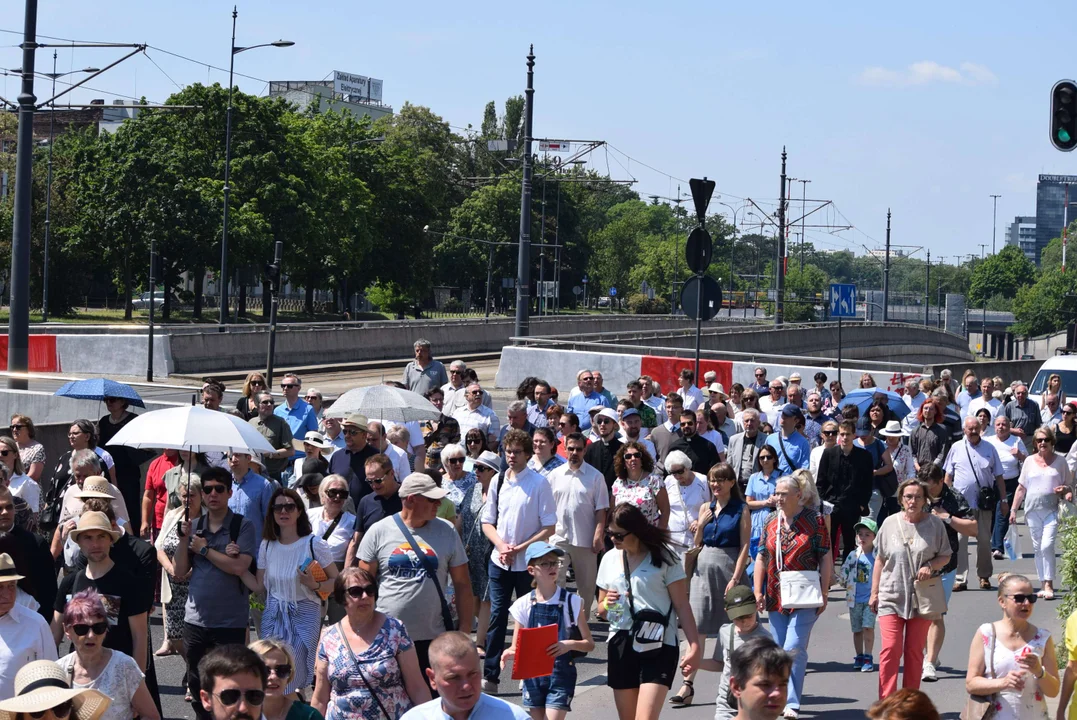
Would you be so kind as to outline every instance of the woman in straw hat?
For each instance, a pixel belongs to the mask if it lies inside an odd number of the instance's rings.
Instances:
[[[56,662],[48,660],[38,660],[25,665],[18,673],[15,680],[15,696],[0,702],[0,720],[19,720],[22,716],[31,715],[46,720],[70,719],[75,720],[100,720],[111,703],[109,698],[97,690],[84,688],[72,690],[67,674]]]
[[[105,648],[103,644],[104,637],[109,628],[108,617],[101,596],[96,590],[88,589],[75,594],[66,606],[63,615],[63,628],[75,651],[59,659],[58,663],[71,679],[73,688],[97,690],[112,699],[112,704],[101,716],[101,720],[130,720],[136,716],[146,720],[159,720],[160,716],[147,687],[144,675],[131,657],[117,650]]]
[[[328,463],[325,458],[335,449],[331,442],[321,433],[317,431],[308,431],[302,439],[294,438],[292,442],[294,448],[304,453],[301,457],[296,458],[293,464],[293,477],[298,478],[307,473],[316,472],[326,475],[328,474]],[[311,470],[304,466],[309,460],[318,466],[317,470]]]

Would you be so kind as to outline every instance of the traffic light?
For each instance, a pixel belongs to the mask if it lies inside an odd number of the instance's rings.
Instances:
[[[265,263],[265,275],[270,284],[272,290],[276,291],[279,287],[281,272],[280,264],[274,263]]]
[[[1061,80],[1054,85],[1051,92],[1050,136],[1052,144],[1061,151],[1072,151],[1077,145],[1077,85],[1071,80]]]

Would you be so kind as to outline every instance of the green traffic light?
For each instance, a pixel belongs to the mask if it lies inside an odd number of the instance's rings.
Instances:
[[[1069,143],[1071,140],[1071,135],[1063,128],[1059,128],[1057,135],[1059,141],[1063,143]]]

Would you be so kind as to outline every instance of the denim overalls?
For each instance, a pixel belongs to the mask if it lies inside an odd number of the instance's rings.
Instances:
[[[577,670],[570,652],[555,658],[553,672],[551,676],[523,680],[522,696],[523,706],[527,708],[545,707],[570,711],[577,678]],[[558,639],[561,641],[570,639],[571,628],[575,626],[575,619],[567,629],[564,623],[565,604],[569,604],[569,612],[571,616],[571,607],[568,590],[561,588],[558,604],[537,603],[535,590],[531,591],[531,607],[527,626],[533,628],[556,624],[558,628]]]

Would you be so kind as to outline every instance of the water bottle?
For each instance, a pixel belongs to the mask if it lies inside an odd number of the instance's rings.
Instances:
[[[619,592],[619,597],[616,601],[610,602],[609,598],[605,601],[606,617],[611,626],[617,626],[622,623],[627,613],[627,608],[625,594],[626,586],[622,579],[618,581],[615,588]]]

